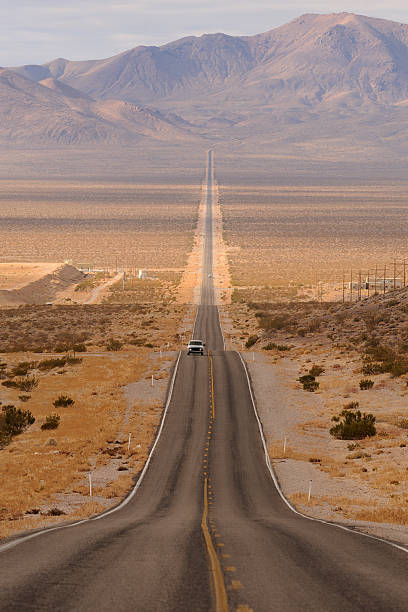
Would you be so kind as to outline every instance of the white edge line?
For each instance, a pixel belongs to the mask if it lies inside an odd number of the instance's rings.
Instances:
[[[101,519],[111,514],[120,510],[128,504],[135,495],[141,484],[148,468],[154,452],[160,438],[164,425],[166,417],[172,397],[176,377],[182,352],[180,351],[177,359],[171,381],[168,395],[161,423],[152,448],[142,471],[135,485],[132,490],[122,502],[110,510],[104,512],[96,516],[88,518],[66,525],[49,528],[45,528],[32,534],[16,539],[4,545],[0,546],[0,553],[15,547],[22,543],[39,536],[55,531],[74,527],[84,523]]]
[[[223,342],[223,349],[225,352],[226,348],[226,345],[224,336],[222,328],[220,319],[220,315],[218,306],[216,306],[217,310],[218,317],[218,321],[219,327],[221,334]]]
[[[308,520],[320,523],[346,531],[355,534],[375,540],[393,547],[406,553],[408,553],[408,548],[386,539],[359,531],[337,523],[309,516],[297,510],[285,496],[282,490],[279,482],[270,460],[261,422],[256,406],[249,376],[247,366],[240,352],[237,351],[243,365],[246,376],[252,404],[257,422],[264,450],[266,463],[268,469],[274,484],[281,498],[290,510],[296,514]]]

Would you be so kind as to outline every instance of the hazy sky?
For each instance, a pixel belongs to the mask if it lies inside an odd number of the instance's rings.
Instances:
[[[408,23],[408,0],[342,0],[309,0],[211,0],[64,0],[0,0],[0,42],[1,46],[0,67],[29,63],[42,63],[60,57],[71,59],[91,59],[107,57],[140,44],[159,45],[187,35],[200,35],[204,33],[223,32],[230,34],[253,34],[269,30],[307,12],[323,13],[348,11]]]

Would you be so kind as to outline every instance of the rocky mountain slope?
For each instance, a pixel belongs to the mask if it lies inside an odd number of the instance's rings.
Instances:
[[[118,100],[110,100],[98,101],[60,81],[49,77],[39,82],[35,82],[9,69],[0,69],[0,143],[18,143],[45,144],[49,143],[90,145],[101,142],[110,143],[134,143],[145,137],[168,140],[190,139],[189,131],[178,126],[159,112]]]
[[[288,126],[323,121],[326,132],[343,130],[342,119],[357,120],[361,125],[389,126],[381,136],[390,137],[408,117],[408,25],[347,13],[325,15],[306,14],[283,26],[255,36],[239,37],[217,34],[186,38],[158,47],[140,46],[105,60],[73,61],[58,59],[41,66],[25,66],[12,69],[21,77],[51,87],[52,91],[71,101],[68,106],[72,113],[72,99],[82,99],[79,94],[73,95],[71,88],[93,100],[105,101],[114,99],[139,106],[150,106],[166,113],[176,113],[195,125],[195,134],[220,139],[252,137],[256,134],[271,135],[282,131],[282,125]],[[88,116],[89,126],[85,130],[97,131],[96,139],[113,138],[97,107],[92,107],[92,116]],[[191,125],[163,117],[175,128],[191,134]],[[120,128],[128,129],[129,107],[120,109]],[[158,132],[171,138],[175,135],[159,128]],[[357,128],[353,123],[349,132],[355,134]]]

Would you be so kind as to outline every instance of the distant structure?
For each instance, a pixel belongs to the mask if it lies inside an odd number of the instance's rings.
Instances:
[[[93,265],[87,264],[78,264],[76,267],[79,271],[84,273],[87,274],[93,273],[94,269],[93,270]]]

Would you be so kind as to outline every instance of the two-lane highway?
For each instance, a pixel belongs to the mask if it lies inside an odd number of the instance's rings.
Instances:
[[[268,469],[258,421],[244,365],[238,353],[225,350],[212,281],[213,235],[212,225],[214,161],[210,151],[207,166],[207,199],[201,297],[193,334],[207,343],[207,357],[180,355],[164,419],[146,470],[133,493],[121,507],[98,518],[13,541],[0,549],[0,610],[187,612],[211,611],[298,612],[408,611],[408,553],[384,542],[303,517],[293,512],[281,498]]]

